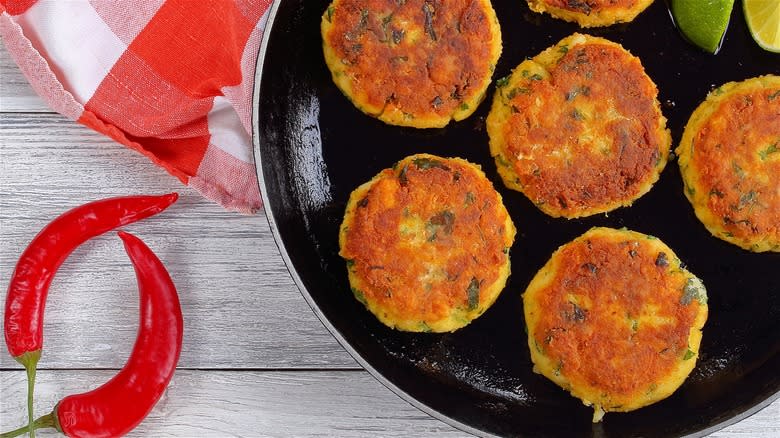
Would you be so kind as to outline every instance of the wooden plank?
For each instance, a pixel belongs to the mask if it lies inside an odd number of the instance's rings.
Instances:
[[[186,326],[181,366],[197,368],[352,368],[358,366],[316,318],[294,285],[279,254],[264,215],[244,216],[226,211],[187,188],[140,155],[56,114],[4,114],[0,114],[0,255],[0,302],[4,302],[8,279],[23,248],[46,223],[64,210],[94,199],[125,194],[179,191],[183,198],[164,214],[127,227],[146,241],[165,262],[179,288]],[[53,281],[45,317],[45,348],[41,366],[49,368],[120,367],[130,351],[137,329],[137,291],[133,272],[118,238],[107,234],[88,243],[73,253]],[[1,354],[0,367],[19,367],[7,354]]]
[[[180,191],[183,199],[164,215],[127,228],[142,237],[162,256],[180,287],[187,327],[181,366],[193,368],[353,368],[357,366],[314,317],[292,283],[279,256],[263,216],[249,217],[226,213],[151,164],[146,159],[86,129],[53,114],[34,93],[0,43],[0,300],[4,300],[6,285],[17,255],[39,228],[63,210],[88,200],[122,194]],[[169,393],[133,436],[269,436],[388,436],[463,435],[406,404],[362,371],[229,371],[179,370]],[[136,330],[135,284],[131,269],[115,236],[104,236],[76,251],[54,281],[46,317],[46,346],[42,367],[72,369],[39,371],[38,413],[50,408],[61,396],[97,386],[116,372],[108,370],[76,370],[72,368],[117,368],[128,356]],[[17,371],[0,371],[0,431],[23,422],[24,375]],[[761,412],[712,436],[721,437],[780,437],[780,401]],[[0,368],[19,368],[4,352],[0,354]]]
[[[0,83],[0,111],[5,112],[39,112],[48,113],[53,112],[33,90],[5,48],[4,44],[0,43],[0,77],[2,80]]]
[[[748,418],[740,422],[717,431],[710,435],[710,438],[736,438],[740,437],[749,438],[775,438],[780,437],[780,400],[775,402]]]
[[[364,371],[315,371],[281,372],[178,370],[167,392],[148,417],[130,436],[337,436],[342,437],[365,436],[468,436],[463,433],[417,410],[383,387]],[[46,413],[65,395],[86,391],[107,381],[115,372],[109,370],[39,371],[36,391],[35,412],[39,415]],[[0,372],[0,384],[4,389],[0,404],[0,430],[5,431],[25,423],[25,373],[18,371]],[[775,403],[746,420],[714,433],[713,438],[742,437],[767,438],[780,436],[780,403]]]
[[[167,391],[151,413],[129,436],[337,436],[342,437],[381,436],[468,436],[451,427],[422,413],[396,396],[363,371],[265,372],[198,371],[178,370]],[[35,405],[36,416],[46,413],[65,395],[83,392],[107,381],[115,371],[41,371],[38,375]],[[0,431],[10,430],[25,423],[26,382],[24,372],[0,372],[0,385],[4,389],[0,404]],[[41,437],[54,435],[41,433]]]

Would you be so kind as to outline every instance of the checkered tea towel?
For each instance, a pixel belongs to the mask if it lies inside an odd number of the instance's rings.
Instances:
[[[232,210],[249,213],[262,207],[253,161],[251,141],[251,108],[255,64],[271,0],[0,0],[0,34],[7,49],[37,93],[56,111],[137,151],[207,197]]]

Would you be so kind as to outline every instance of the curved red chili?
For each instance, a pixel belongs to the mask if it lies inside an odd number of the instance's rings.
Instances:
[[[56,271],[72,251],[80,245],[91,238],[121,226],[132,223],[161,212],[177,200],[178,194],[172,193],[161,196],[137,196],[113,198],[92,202],[70,210],[55,219],[39,232],[19,258],[9,286],[5,308],[5,339],[9,351],[15,358],[42,348],[44,307],[49,286]]]
[[[141,422],[151,410],[162,395],[174,373],[181,352],[183,325],[181,309],[175,286],[159,258],[138,238],[120,230],[119,235],[124,242],[125,249],[134,266],[139,286],[140,304],[140,325],[136,341],[128,361],[115,377],[95,390],[81,394],[67,396],[57,404],[53,412],[34,421],[33,428],[53,427],[68,436],[77,437],[113,437],[125,435]],[[11,437],[26,432],[28,428],[24,427],[0,436]]]
[[[11,279],[6,297],[4,327],[6,345],[12,356],[26,368],[28,379],[28,410],[32,422],[32,399],[36,366],[40,357],[43,339],[43,321],[44,309],[49,286],[58,268],[73,250],[89,239],[116,228],[154,215],[164,210],[178,199],[177,192],[160,196],[135,196],[111,198],[92,202],[69,210],[56,218],[39,232],[20,256]]]

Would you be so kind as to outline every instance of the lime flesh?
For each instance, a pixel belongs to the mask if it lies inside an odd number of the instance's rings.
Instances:
[[[756,42],[763,48],[769,51],[780,53],[780,0],[744,0],[743,4],[745,16],[749,31]]]

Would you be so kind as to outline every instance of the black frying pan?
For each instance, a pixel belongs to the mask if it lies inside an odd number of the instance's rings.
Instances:
[[[379,380],[415,406],[455,426],[472,433],[517,436],[595,436],[602,437],[703,435],[745,417],[776,399],[780,391],[780,253],[753,254],[712,237],[697,220],[683,193],[677,162],[671,162],[654,188],[631,207],[581,220],[550,219],[534,207],[524,196],[503,187],[488,151],[484,122],[494,89],[472,117],[443,129],[419,130],[389,126],[359,113],[333,84],[321,53],[320,17],[330,0],[282,0],[274,5],[257,68],[254,123],[255,157],[268,218],[281,252],[304,297],[342,345]],[[699,363],[684,385],[668,399],[631,413],[607,414],[602,424],[591,424],[592,411],[531,369],[520,297],[531,278],[557,247],[596,225],[627,228],[658,236],[671,247],[708,288],[710,316],[704,331]],[[512,272],[508,285],[493,307],[468,327],[451,334],[410,334],[394,331],[380,324],[350,293],[345,264],[338,254],[338,229],[350,191],[405,156],[420,152],[462,157],[481,165],[502,195],[519,232],[511,250]],[[674,28],[663,1],[657,1],[631,24],[587,31],[620,43],[640,58],[659,88],[663,108],[676,143],[692,110],[715,85],[763,74],[780,74],[780,56],[763,51],[750,39],[738,1],[723,49],[717,57],[702,53],[682,40]],[[579,29],[574,25],[530,12],[523,0],[492,0],[502,27],[504,49],[494,77],[506,76],[515,65]]]

